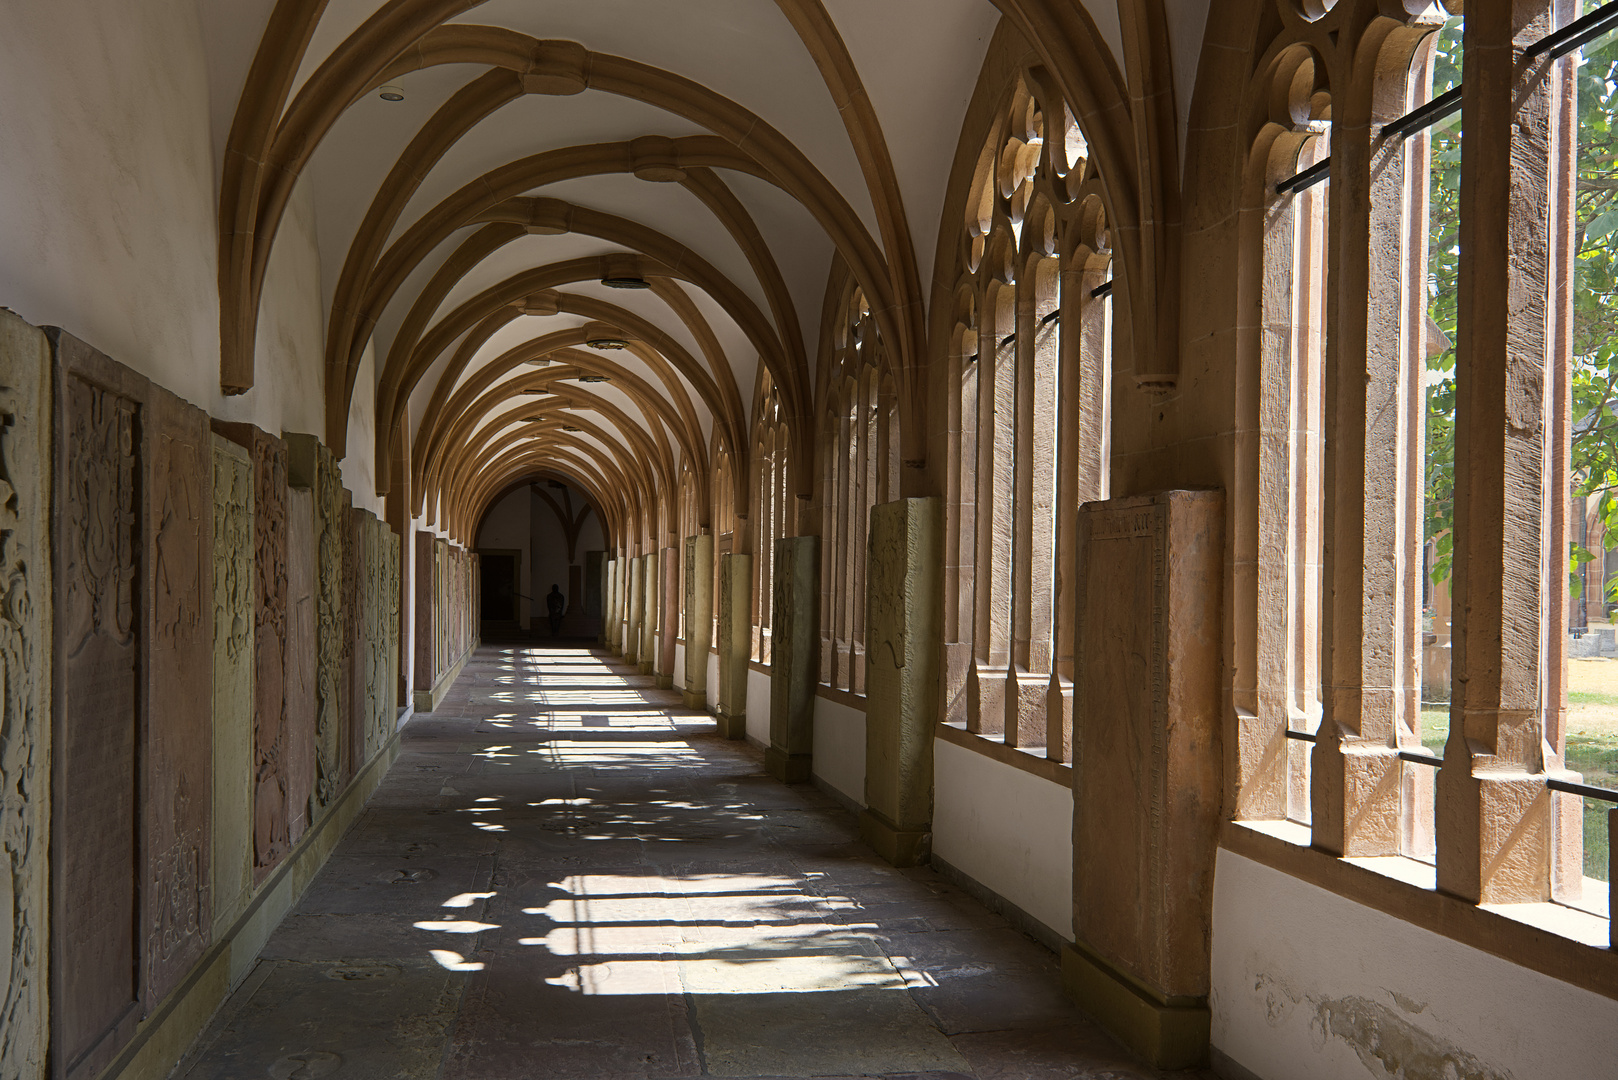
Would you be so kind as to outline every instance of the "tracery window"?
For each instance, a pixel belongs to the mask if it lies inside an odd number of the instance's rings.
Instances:
[[[898,497],[898,441],[896,395],[876,326],[862,292],[852,287],[845,301],[822,384],[828,388],[823,412],[821,505],[822,511],[822,544],[821,683],[860,695],[865,693],[865,610],[867,545],[872,508]]]
[[[773,380],[761,365],[754,414],[752,457],[752,513],[749,520],[752,533],[753,557],[752,659],[762,664],[770,664],[773,609],[775,541],[790,535],[787,483],[789,432]]]
[[[946,723],[1061,762],[1071,760],[1073,616],[1071,580],[1079,504],[1107,497],[1110,443],[1111,255],[1099,178],[1075,117],[1062,100],[1043,97],[1041,79],[1021,78],[984,143],[963,215],[950,376],[949,520],[946,531],[945,633],[947,654]]]

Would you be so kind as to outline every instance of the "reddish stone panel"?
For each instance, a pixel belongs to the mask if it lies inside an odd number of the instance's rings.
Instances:
[[[415,535],[415,577],[414,632],[415,666],[414,686],[417,690],[430,692],[436,682],[435,629],[438,606],[434,589],[435,573],[435,537],[428,531],[417,531]]]
[[[216,432],[248,448],[253,456],[255,487],[255,634],[254,711],[255,770],[254,787],[254,884],[261,882],[289,851],[284,655],[287,629],[286,535],[287,525],[287,459],[283,442],[252,425],[214,422]]]
[[[312,822],[317,770],[317,659],[318,581],[314,493],[309,489],[292,488],[287,492],[287,524],[286,537],[287,629],[285,659],[286,768],[289,842],[296,845]]]
[[[151,460],[146,496],[144,589],[147,644],[144,671],[145,741],[143,799],[145,1002],[151,1009],[176,987],[206,950],[211,930],[212,684],[196,675],[211,670],[213,658],[213,554],[212,439],[207,414],[166,391],[153,386],[143,418]]]
[[[142,470],[148,458],[143,406],[149,383],[60,331],[53,331],[56,365],[55,649],[52,845],[52,1073],[69,1080],[97,1075],[130,1037],[140,1013],[140,889],[137,739],[140,729],[142,651],[147,638],[141,612]]]

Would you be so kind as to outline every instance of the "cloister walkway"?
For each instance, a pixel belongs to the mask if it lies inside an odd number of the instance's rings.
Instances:
[[[697,1076],[814,1077],[1140,1078],[1160,1075],[1139,1066],[1064,1000],[1055,957],[929,869],[893,870],[858,842],[855,818],[813,786],[782,786],[766,776],[756,749],[716,738],[712,723],[607,654],[585,650],[484,646],[471,661],[440,711],[407,724],[400,755],[364,812],[177,1075],[196,1080],[255,1078],[644,1079]]]

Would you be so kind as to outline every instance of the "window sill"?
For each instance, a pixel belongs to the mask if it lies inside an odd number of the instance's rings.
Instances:
[[[1073,785],[1072,766],[1046,757],[1044,748],[1025,748],[1006,746],[1003,735],[985,735],[969,732],[962,723],[939,722],[935,730],[938,738],[1071,789]]]
[[[1309,847],[1309,827],[1286,821],[1227,821],[1221,830],[1220,847],[1309,883],[1351,901],[1551,977],[1609,997],[1618,998],[1618,952],[1608,948],[1609,922],[1592,911],[1553,902],[1503,905],[1476,905],[1437,890],[1433,865],[1404,857],[1339,858]],[[1605,890],[1604,883],[1593,882],[1586,895]]]
[[[817,683],[816,690],[817,696],[832,702],[857,711],[865,712],[867,708],[867,696],[821,683]]]

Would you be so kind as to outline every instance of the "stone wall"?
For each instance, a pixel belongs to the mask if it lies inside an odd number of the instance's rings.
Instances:
[[[380,686],[358,767],[385,749],[394,729],[390,682],[397,677],[399,549],[392,530],[371,518],[368,548],[353,561],[372,578],[352,583],[335,515],[348,501],[324,446],[305,445],[319,467],[309,488],[288,488],[287,441],[249,425],[213,423],[205,412],[62,331],[41,331],[0,310],[0,733],[0,796],[9,873],[0,876],[0,931],[11,939],[0,1017],[0,1076],[30,1080],[52,1076],[89,1080],[120,1060],[179,997],[197,992],[197,976],[238,932],[258,890],[280,881],[275,869],[295,850],[300,836],[343,793],[341,597],[356,594],[377,649]]]

